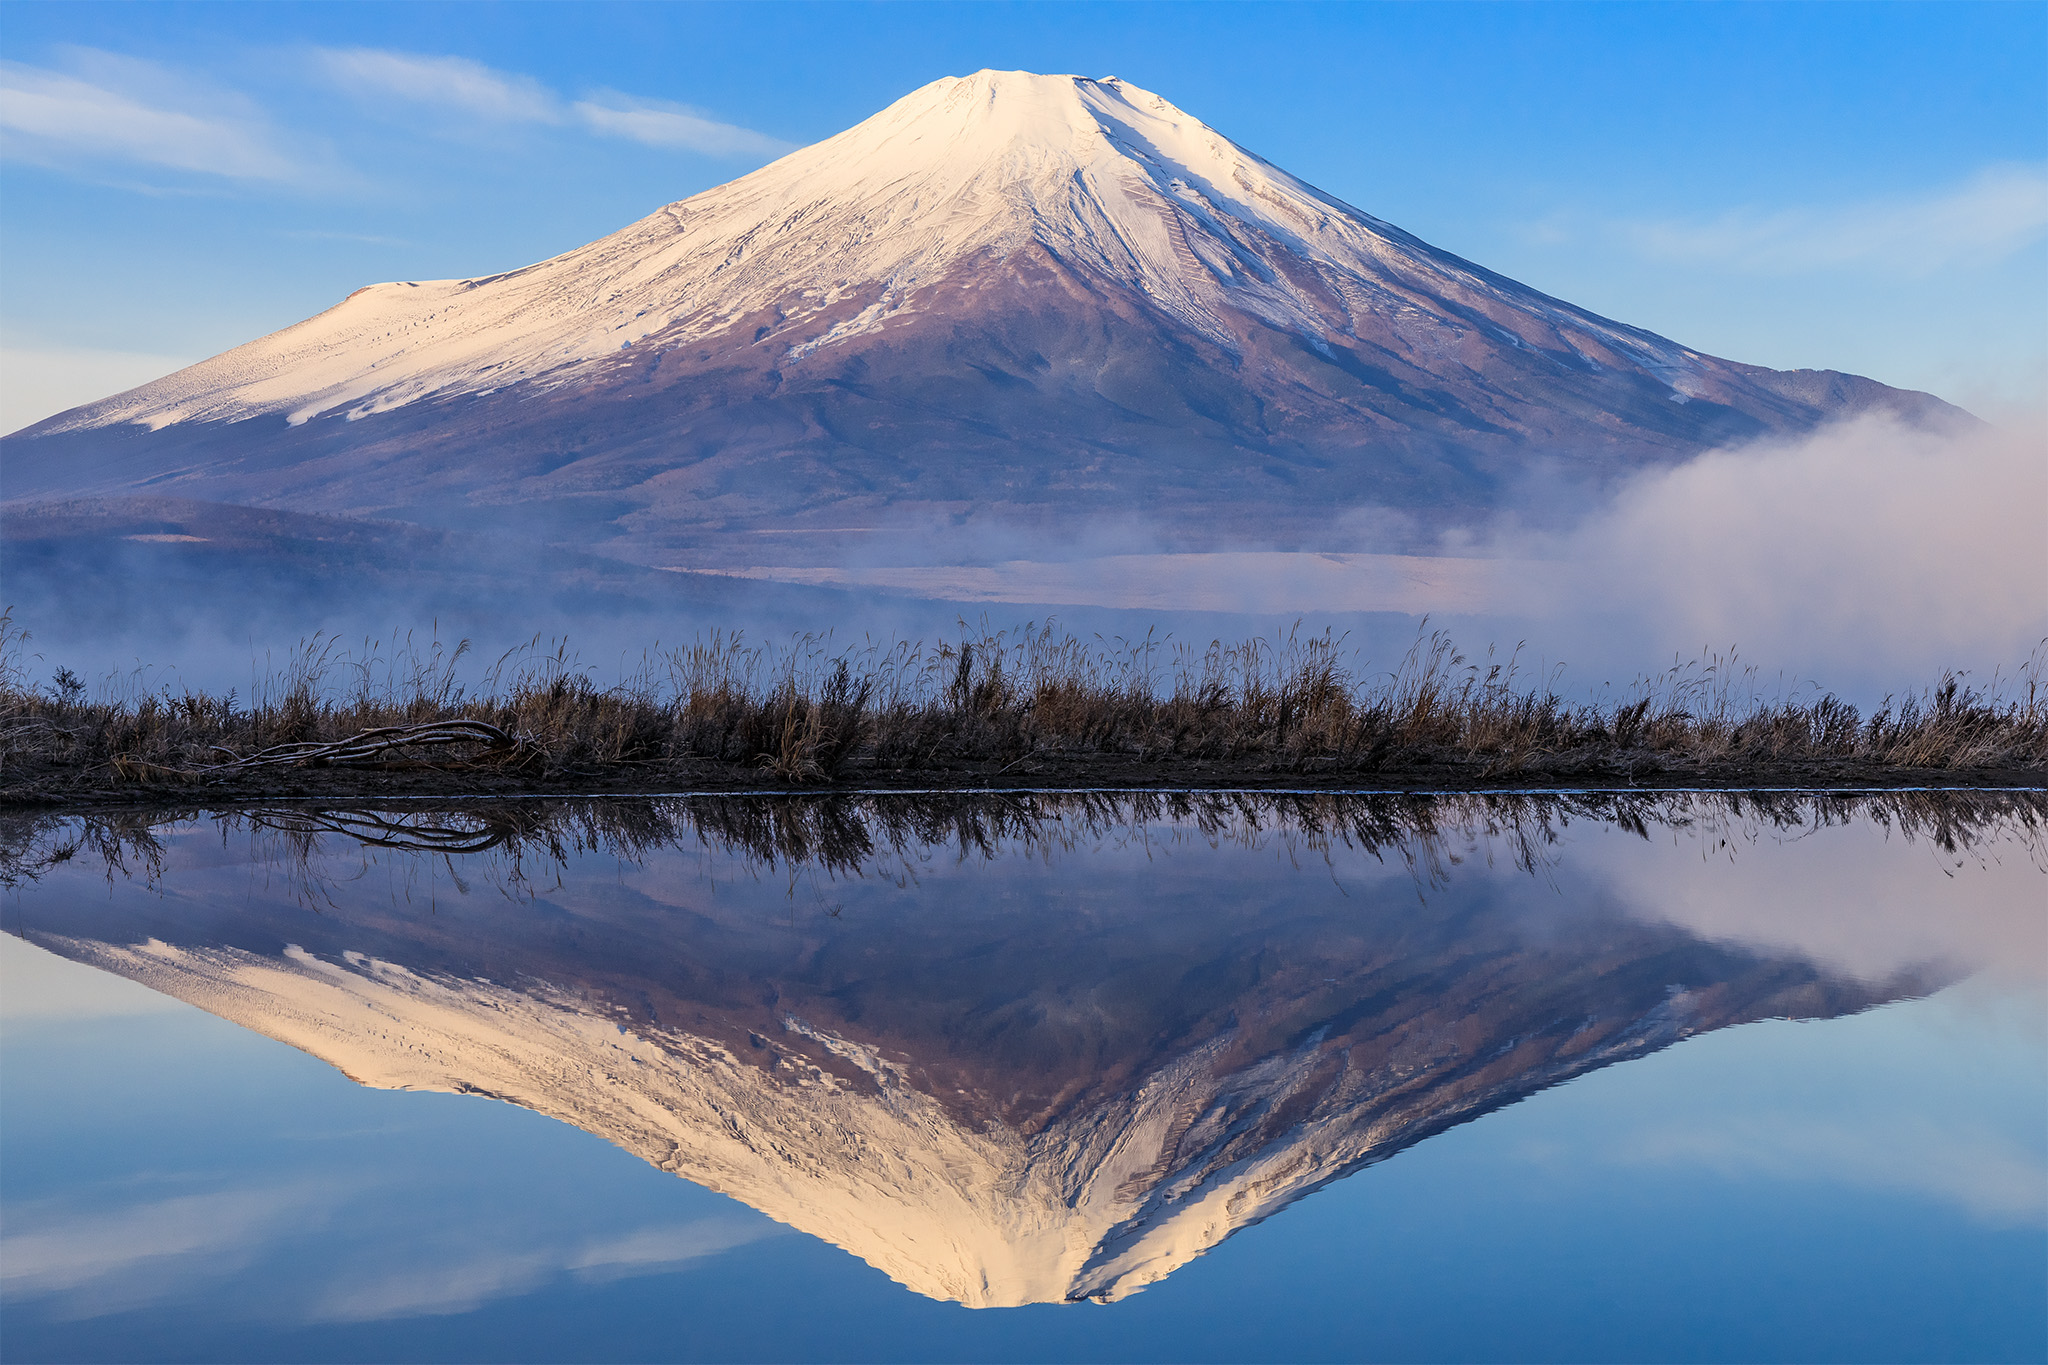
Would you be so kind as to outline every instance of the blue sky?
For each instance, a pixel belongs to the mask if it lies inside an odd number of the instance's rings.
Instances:
[[[2048,5],[869,5],[11,5],[0,51],[0,329],[7,428],[287,325],[376,280],[482,275],[560,252],[858,121],[927,80],[992,67],[1118,75],[1156,91],[1261,155],[1426,239],[1565,298],[1715,353],[1770,366],[1846,368],[1989,410],[2043,401],[2048,327]]]

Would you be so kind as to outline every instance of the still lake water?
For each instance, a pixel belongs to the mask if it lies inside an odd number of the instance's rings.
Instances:
[[[761,1359],[2038,1360],[2048,1357],[2048,872],[2041,796],[1320,798],[1096,796],[684,800],[16,818],[0,825],[5,1001],[0,1007],[0,1348],[10,1360],[610,1360]]]

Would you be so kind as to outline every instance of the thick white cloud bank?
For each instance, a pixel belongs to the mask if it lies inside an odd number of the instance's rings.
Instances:
[[[1760,668],[1863,691],[1932,682],[1946,669],[2015,672],[2048,636],[2048,444],[2040,416],[1944,434],[1873,416],[1834,426],[1808,438],[1709,453],[1676,468],[1641,475],[1567,533],[1499,536],[1492,549],[1515,564],[1494,595],[1496,608],[1577,679],[1730,649]]]

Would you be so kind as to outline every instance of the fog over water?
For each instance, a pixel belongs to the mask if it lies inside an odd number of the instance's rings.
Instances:
[[[1527,623],[1530,638],[1579,673],[1733,647],[1757,665],[1863,695],[1933,678],[1946,668],[1984,673],[2024,663],[2048,632],[2048,422],[2039,412],[1956,432],[1933,432],[1873,416],[1834,426],[1803,440],[1711,452],[1676,468],[1644,474],[1564,532],[1501,530],[1489,542],[1496,552],[1542,562],[1542,572],[1514,576],[1497,598],[1506,619]]]

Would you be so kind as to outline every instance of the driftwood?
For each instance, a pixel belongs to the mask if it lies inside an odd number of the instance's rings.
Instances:
[[[522,767],[539,757],[539,750],[529,739],[484,721],[457,719],[368,729],[338,741],[290,743],[272,746],[243,757],[221,746],[210,746],[213,753],[226,756],[229,761],[192,768],[177,768],[148,762],[131,755],[116,755],[111,762],[121,776],[135,780],[201,781],[214,777],[278,767],[381,767],[414,766],[446,770],[486,763],[496,766]],[[442,747],[452,745],[481,745],[481,752],[449,760],[403,763],[395,758],[399,750]]]
[[[343,834],[360,845],[414,852],[471,854],[490,850],[512,839],[522,827],[513,821],[471,815],[469,823],[459,823],[462,812],[393,813],[351,809],[307,810],[270,810],[257,808],[244,813],[253,826],[304,837],[328,833]]]

